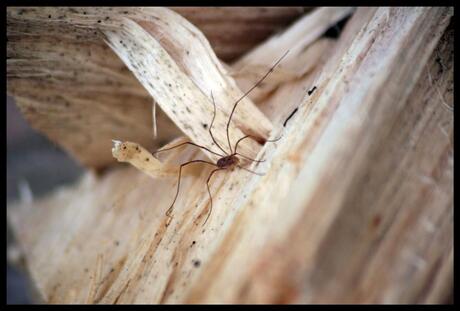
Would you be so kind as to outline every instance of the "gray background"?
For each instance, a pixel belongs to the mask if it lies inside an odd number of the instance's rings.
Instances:
[[[30,127],[21,114],[13,99],[7,96],[7,205],[19,199],[19,193],[18,186],[20,182],[27,182],[33,194],[34,199],[41,197],[52,191],[55,187],[75,182],[84,170],[63,151],[44,136]],[[26,304],[36,302],[33,296],[27,273],[24,268],[7,263],[7,304]],[[14,236],[7,226],[7,246],[10,247],[14,241]]]

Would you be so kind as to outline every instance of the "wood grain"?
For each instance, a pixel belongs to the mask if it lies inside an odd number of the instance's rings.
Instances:
[[[257,156],[267,161],[249,167],[266,175],[259,176],[240,170],[219,172],[212,180],[213,211],[207,223],[203,226],[209,207],[206,179],[211,168],[202,166],[197,175],[185,176],[169,227],[164,213],[171,203],[177,182],[175,178],[154,179],[130,167],[113,169],[100,178],[89,173],[76,185],[60,189],[45,199],[8,208],[8,218],[24,252],[33,279],[46,302],[55,303],[388,303],[444,303],[453,294],[453,8],[358,8],[334,46],[335,50],[312,72],[278,88],[266,109],[275,117],[277,109],[284,116],[294,107],[299,108],[294,117],[283,127],[283,118],[272,119],[272,137],[283,136],[277,143],[264,143]],[[163,163],[177,163],[206,156],[194,148],[187,147],[168,154]],[[316,91],[299,102],[300,95],[304,90],[316,85]]]
[[[115,7],[71,7],[7,7],[7,89],[9,95],[15,97],[17,105],[31,126],[43,133],[51,140],[59,145],[83,165],[89,168],[101,169],[116,163],[110,152],[112,139],[136,141],[150,150],[156,149],[181,133],[174,123],[169,120],[161,109],[157,109],[157,120],[158,136],[153,140],[152,119],[152,98],[126,66],[104,42],[103,30],[105,25],[122,16],[130,18],[141,15],[146,16],[151,8]],[[308,10],[299,7],[285,8],[203,8],[199,9],[185,8],[176,8],[178,12],[187,16],[210,37],[211,46],[217,47],[217,55],[226,60],[234,59],[275,31],[282,28]],[[269,125],[266,121],[259,124],[266,129],[262,136],[266,136]],[[245,37],[245,42],[238,43],[238,39]],[[258,27],[246,27],[257,23]],[[231,23],[232,33],[227,31]],[[217,96],[222,93],[216,90]]]

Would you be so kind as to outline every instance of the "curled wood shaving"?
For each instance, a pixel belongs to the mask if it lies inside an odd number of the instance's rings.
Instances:
[[[149,15],[156,14],[157,20],[150,16],[149,20],[155,20],[155,24],[151,22],[143,22],[142,26],[132,19],[122,18],[118,21],[111,21],[112,25],[105,25],[104,32],[107,44],[112,48],[139,80],[155,100],[161,108],[188,137],[195,143],[215,151],[219,151],[208,132],[214,113],[211,91],[215,99],[217,111],[213,126],[213,134],[219,145],[228,151],[226,126],[228,119],[228,112],[242,92],[237,89],[233,80],[233,88],[229,77],[223,77],[225,69],[221,66],[217,66],[218,62],[207,41],[195,39],[199,30],[182,29],[186,26],[190,28],[190,24],[176,14],[165,9],[151,9]],[[245,99],[238,107],[235,119],[246,125],[245,131],[254,134],[261,138],[266,138],[271,129],[271,125],[267,118],[252,104],[249,100]],[[241,152],[250,157],[255,157],[260,147],[255,141],[248,139],[241,143]],[[234,143],[245,135],[232,120],[229,131],[230,141]],[[163,40],[174,40],[174,32],[181,29],[186,39],[177,39],[168,45],[174,44],[175,49],[170,48],[166,49],[163,45],[168,46]],[[161,42],[152,36],[153,29],[159,25],[162,18],[169,26],[161,27]],[[194,56],[193,61],[180,54],[176,51],[193,46],[188,52]],[[215,161],[219,159],[217,155],[204,151],[209,158]],[[148,17],[141,14],[134,19],[144,20]],[[144,29],[149,28],[150,33]],[[197,50],[197,46],[203,47]]]
[[[235,101],[240,98],[243,94],[216,55],[207,39],[199,29],[185,19],[172,11],[161,8],[150,9],[144,8],[141,12],[147,16],[138,15],[135,20],[151,35],[156,38],[177,64],[182,71],[195,83],[202,92],[208,96],[212,92],[218,108],[228,117]],[[246,96],[242,101],[234,115],[232,122],[244,132],[263,138],[267,138],[272,126],[270,122]],[[256,78],[262,77],[265,72]]]
[[[178,172],[177,166],[170,165],[162,163],[149,152],[144,148],[138,144],[133,142],[123,142],[116,140],[112,140],[113,143],[112,154],[119,162],[127,162],[148,175],[155,178],[159,177],[163,177],[176,176]]]

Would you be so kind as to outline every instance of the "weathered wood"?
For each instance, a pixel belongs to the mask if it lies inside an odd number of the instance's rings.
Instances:
[[[156,8],[97,7],[85,8],[45,7],[7,7],[7,77],[8,94],[14,96],[23,114],[33,127],[46,135],[86,167],[102,168],[115,163],[110,152],[112,138],[139,142],[148,149],[156,149],[181,133],[165,115],[161,109],[157,109],[158,138],[152,140],[152,98],[126,67],[104,42],[103,29],[106,24],[122,16],[130,18],[141,17],[145,20],[153,19],[152,13]],[[218,46],[218,55],[228,59],[234,58],[258,43],[274,30],[285,25],[304,12],[303,8],[261,8],[249,10],[245,8],[201,8],[199,12],[190,8],[177,8],[178,12],[190,17],[197,26],[206,28],[205,33],[211,36],[211,45]],[[246,25],[260,19],[259,28],[249,30]],[[226,30],[230,22],[233,33],[220,34],[221,26]],[[231,40],[246,37],[245,42],[231,44]],[[266,121],[260,124],[267,135],[269,126]],[[249,32],[256,35],[250,37]]]
[[[215,52],[221,60],[230,62],[236,60],[265,39],[275,33],[282,30],[300,16],[314,8],[303,7],[172,7],[171,9],[177,12],[199,28],[210,42]]]
[[[192,141],[222,154],[223,152],[216,147],[209,133],[214,110],[212,99],[214,97],[217,110],[213,126],[215,128],[225,128],[233,105],[244,94],[237,87],[235,82],[227,74],[215,56],[206,40],[199,31],[184,19],[169,10],[158,8],[148,10],[148,14],[139,14],[133,17],[139,23],[126,19],[112,21],[110,27],[104,30],[108,43],[133,72],[166,113]],[[234,142],[246,134],[251,134],[261,139],[266,139],[271,131],[271,123],[248,98],[244,98],[234,116],[234,120],[229,127],[230,140]],[[241,143],[241,152],[253,158],[260,147],[253,141],[247,139]],[[215,140],[226,152],[230,152],[225,131],[214,131]],[[159,35],[168,37],[165,48],[159,44]],[[214,154],[204,151],[210,159],[217,161],[218,157]],[[235,125],[244,126],[244,133]],[[186,72],[194,72],[187,76]],[[154,19],[151,23],[147,18]]]
[[[249,89],[272,65],[283,52],[279,46],[288,47],[290,54],[286,61],[281,64],[279,69],[266,80],[263,85],[250,94],[251,99],[257,102],[262,100],[282,82],[287,84],[291,81],[302,77],[315,67],[315,61],[319,58],[313,53],[326,53],[326,48],[331,48],[330,44],[325,43],[326,40],[317,41],[326,31],[326,30],[351,14],[354,10],[353,8],[332,7],[330,8],[319,8],[304,16],[288,29],[281,34],[270,38],[237,61],[232,66],[233,73],[238,79],[239,85],[244,89]]]
[[[275,116],[278,109],[285,116],[289,111],[282,107],[287,101],[291,108],[296,107],[300,94],[313,85],[318,89],[298,104],[298,111],[283,128],[283,118],[272,119],[274,137],[283,136],[278,142],[265,144],[257,156],[267,160],[250,168],[267,174],[262,177],[241,170],[219,172],[212,180],[213,212],[206,225],[202,226],[210,205],[205,183],[211,167],[203,167],[200,176],[191,175],[183,178],[171,223],[167,227],[164,213],[171,203],[176,187],[176,178],[153,179],[133,168],[114,169],[99,179],[89,173],[78,185],[59,190],[46,199],[8,209],[8,217],[26,256],[31,274],[46,302],[149,303],[442,303],[452,294],[453,250],[453,113],[453,26],[447,28],[453,12],[453,8],[359,8],[348,23],[328,60],[320,59],[321,68],[294,81],[280,87],[271,97],[266,110]],[[163,163],[176,163],[204,156],[199,150],[187,147],[168,154]],[[215,131],[226,131],[221,125]]]

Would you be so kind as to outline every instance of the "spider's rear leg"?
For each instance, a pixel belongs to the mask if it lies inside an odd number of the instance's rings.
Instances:
[[[221,170],[225,170],[227,168],[219,168],[214,170],[209,174],[206,184],[207,182],[207,188],[210,199],[210,207],[208,213],[208,214],[204,223],[203,222],[203,226],[204,226],[209,218],[212,211],[213,204],[209,184],[211,178],[214,173]]]
[[[194,160],[181,164],[179,169],[178,184],[174,200],[171,205],[168,209],[165,214],[167,217],[171,218],[171,213],[178,196],[180,187],[181,175],[182,168],[186,166],[187,165],[194,163],[204,163],[212,165],[217,167],[217,165],[211,162],[202,160]]]

